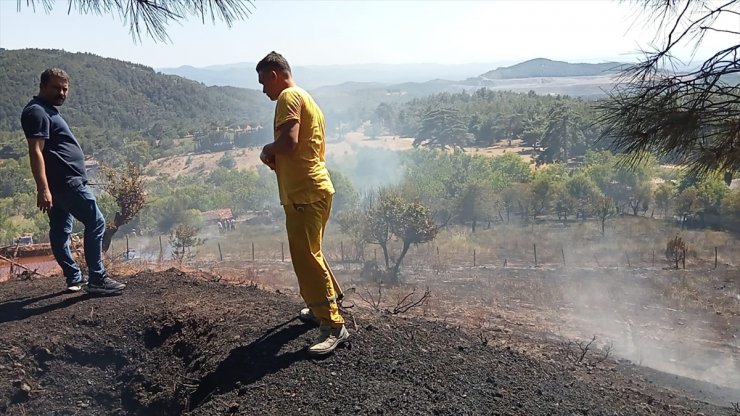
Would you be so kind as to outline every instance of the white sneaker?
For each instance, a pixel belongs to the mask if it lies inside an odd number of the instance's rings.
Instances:
[[[68,280],[67,285],[66,292],[71,293],[80,292],[83,288],[83,287],[87,285],[88,281],[86,277],[82,276],[79,281],[73,282],[69,282]]]
[[[340,328],[321,328],[321,334],[319,340],[320,341],[308,349],[308,355],[319,356],[329,354],[335,350],[339,345],[347,341],[350,335],[343,324]]]
[[[82,284],[83,283],[74,283],[72,284],[68,284],[66,290],[67,292],[72,293],[81,291],[83,287]]]
[[[298,318],[305,323],[320,325],[320,321],[319,318],[314,315],[311,309],[308,308],[304,308],[300,310]]]

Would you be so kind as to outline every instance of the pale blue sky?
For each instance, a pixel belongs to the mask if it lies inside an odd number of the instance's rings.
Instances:
[[[221,22],[203,24],[198,20],[169,25],[170,43],[158,43],[146,37],[136,44],[119,17],[67,14],[67,1],[58,1],[53,13],[34,12],[22,1],[22,11],[17,12],[17,0],[0,0],[0,47],[9,49],[30,48],[53,48],[76,52],[87,52],[157,67],[170,67],[182,65],[202,66],[240,62],[256,62],[272,49],[284,54],[293,65],[380,63],[458,63],[518,61],[539,57],[576,62],[595,62],[609,60],[634,60],[636,50],[650,47],[655,31],[643,27],[643,22],[634,3],[605,0],[433,1],[362,1],[256,0],[254,13],[248,20],[236,23],[231,29]],[[697,56],[702,57],[722,46],[738,43],[738,39],[727,35],[714,34],[707,38]],[[723,21],[725,25],[740,25],[737,21]]]

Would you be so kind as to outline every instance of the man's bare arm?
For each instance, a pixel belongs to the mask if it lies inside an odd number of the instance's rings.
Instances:
[[[273,156],[279,154],[285,155],[290,154],[295,150],[298,144],[298,139],[300,124],[298,120],[289,120],[281,125],[279,128],[280,132],[278,138],[272,143],[266,145],[263,149],[264,153],[269,156]]]
[[[48,184],[47,178],[45,172],[45,162],[43,156],[43,151],[45,143],[45,139],[31,138],[27,138],[28,144],[30,163],[37,190],[37,207],[44,212],[48,211],[52,205],[52,198]]]

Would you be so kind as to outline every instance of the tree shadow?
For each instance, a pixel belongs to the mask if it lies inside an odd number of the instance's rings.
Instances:
[[[71,306],[77,303],[91,298],[92,296],[85,294],[79,296],[69,297],[55,303],[51,303],[36,307],[27,307],[30,305],[42,301],[55,298],[66,294],[65,290],[57,292],[34,297],[22,297],[17,299],[13,299],[0,303],[0,324],[10,322],[23,320],[28,318]]]
[[[299,318],[295,317],[270,329],[259,338],[247,345],[234,348],[215,370],[201,379],[197,389],[191,394],[189,402],[191,411],[208,401],[212,394],[234,390],[238,385],[247,386],[260,380],[265,376],[289,367],[294,363],[307,358],[305,347],[296,351],[285,352],[278,354],[282,347],[312,329],[310,325],[301,324],[286,326]]]

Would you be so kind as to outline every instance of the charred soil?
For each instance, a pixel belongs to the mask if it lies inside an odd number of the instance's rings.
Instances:
[[[609,359],[596,363],[575,363],[558,354],[558,347],[546,339],[509,340],[506,346],[478,336],[456,325],[355,309],[349,326],[352,341],[323,360],[310,359],[305,352],[319,331],[295,319],[301,304],[296,296],[266,291],[250,285],[237,285],[211,281],[210,275],[169,270],[162,272],[145,272],[120,279],[129,283],[122,296],[106,297],[61,293],[61,278],[17,280],[0,284],[0,413],[14,415],[217,415],[230,414],[263,415],[282,414],[501,415],[733,415],[736,410],[691,399],[680,392],[648,381],[635,367]],[[541,344],[536,353],[527,350],[533,342]]]

